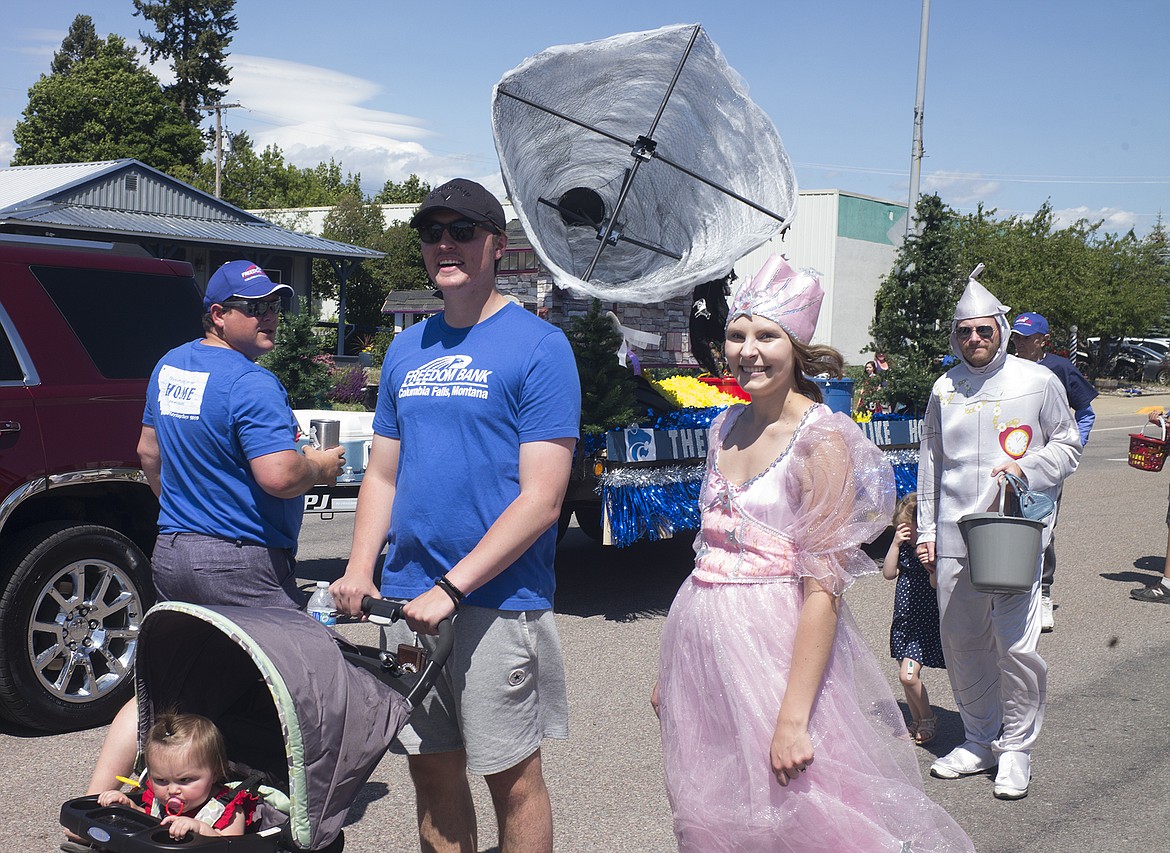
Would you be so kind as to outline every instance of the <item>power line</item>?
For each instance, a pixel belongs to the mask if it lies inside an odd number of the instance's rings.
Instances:
[[[975,181],[992,179],[1008,182],[1033,183],[1068,183],[1132,185],[1169,183],[1170,176],[1086,176],[983,173],[972,173],[942,170],[924,173],[926,177],[959,179]],[[816,163],[804,163],[796,162],[796,167],[882,175],[899,176],[907,174],[904,169],[888,169]]]

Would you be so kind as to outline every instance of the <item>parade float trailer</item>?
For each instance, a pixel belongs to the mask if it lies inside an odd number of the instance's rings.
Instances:
[[[743,398],[712,388],[705,393],[694,393],[698,383],[690,379],[690,388],[677,389],[687,380],[682,376],[655,384],[679,404],[674,411],[651,413],[637,425],[611,430],[599,436],[583,436],[579,442],[558,528],[562,536],[575,516],[582,533],[603,544],[625,547],[640,541],[653,541],[696,530],[700,518],[698,501],[708,448],[708,427],[721,410]],[[339,440],[346,448],[346,469],[335,484],[317,486],[305,496],[305,513],[326,517],[356,510],[358,489],[367,464],[372,436],[373,413],[323,410],[299,410],[294,413],[307,442],[313,420],[330,419],[340,421]],[[887,454],[895,473],[900,496],[915,487],[920,421],[894,416],[878,416],[857,426]],[[852,380],[817,379],[829,408],[848,414],[852,406]]]

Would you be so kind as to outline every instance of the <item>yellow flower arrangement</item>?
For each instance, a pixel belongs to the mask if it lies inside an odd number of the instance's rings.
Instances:
[[[677,375],[658,381],[652,381],[653,386],[669,400],[682,408],[700,408],[725,407],[746,401],[720,391],[714,387],[689,376]]]

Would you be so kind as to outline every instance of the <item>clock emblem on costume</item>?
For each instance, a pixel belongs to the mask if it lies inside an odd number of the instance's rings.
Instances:
[[[1032,428],[1026,424],[1004,430],[1000,435],[1000,443],[1005,452],[1014,459],[1022,457],[1030,445],[1032,437]]]

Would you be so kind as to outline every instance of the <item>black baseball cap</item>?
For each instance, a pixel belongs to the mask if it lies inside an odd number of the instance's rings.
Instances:
[[[466,217],[476,222],[488,222],[501,232],[506,229],[506,220],[502,206],[495,196],[478,183],[464,178],[456,178],[431,191],[426,197],[418,211],[409,222],[410,227],[417,228],[424,223],[429,213],[435,210],[449,210]]]

